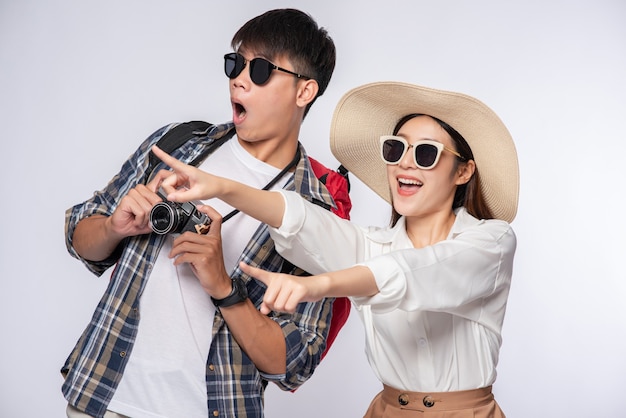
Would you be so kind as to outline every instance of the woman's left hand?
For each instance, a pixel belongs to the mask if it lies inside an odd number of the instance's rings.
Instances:
[[[263,314],[267,314],[272,311],[293,313],[299,303],[317,301],[323,298],[315,296],[314,292],[319,276],[306,276],[304,277],[272,272],[260,269],[241,262],[240,267],[243,272],[265,284],[267,287],[260,310]]]
[[[172,157],[157,146],[153,145],[152,150],[156,156],[173,169],[173,173],[162,180],[159,186],[167,193],[167,199],[176,202],[180,202],[207,199],[217,196],[218,188],[219,178],[190,165],[184,163]]]

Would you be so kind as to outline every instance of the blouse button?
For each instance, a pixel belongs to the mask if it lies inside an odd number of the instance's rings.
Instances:
[[[423,347],[426,346],[427,342],[425,338],[420,338],[418,342],[419,346]]]
[[[427,396],[423,398],[423,402],[424,406],[425,406],[429,408],[433,406],[434,406],[434,400],[429,396]]]
[[[210,371],[214,371],[215,370],[215,366],[213,364],[209,364],[208,368],[209,368]]]
[[[212,414],[214,417],[218,417],[219,416],[219,412],[218,410],[214,410],[212,413]]]

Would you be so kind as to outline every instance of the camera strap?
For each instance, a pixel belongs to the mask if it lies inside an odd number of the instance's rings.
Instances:
[[[207,136],[208,132],[214,125],[204,121],[190,121],[178,125],[169,130],[157,143],[160,148],[169,154],[191,139],[197,139]],[[188,164],[193,166],[197,166],[210,154],[234,136],[236,130],[233,128],[223,136],[212,143],[196,158]],[[301,156],[300,147],[298,143],[298,147],[292,161],[265,186],[262,190],[268,190],[272,187],[289,171],[296,166]],[[149,154],[149,161],[145,183],[147,184],[152,175],[155,168],[160,160],[150,151]],[[224,222],[236,215],[239,211],[235,209],[222,218]],[[347,180],[347,171],[339,173]],[[326,185],[325,177],[323,175],[320,181]]]
[[[268,190],[272,187],[289,171],[297,164],[301,157],[300,149],[298,145],[295,155],[291,162],[285,167],[265,186],[264,186],[262,190]],[[239,212],[239,210],[237,209],[235,209],[222,218],[222,224]]]

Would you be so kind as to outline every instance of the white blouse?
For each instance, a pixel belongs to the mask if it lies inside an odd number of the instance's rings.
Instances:
[[[280,191],[287,204],[281,228],[269,228],[279,252],[288,260],[313,274],[344,269],[357,264],[367,266],[373,273],[380,292],[373,297],[351,298],[364,324],[366,340],[366,354],[373,371],[381,382],[400,390],[428,392],[439,392],[475,389],[492,385],[496,378],[496,368],[501,341],[501,332],[511,280],[516,238],[510,224],[500,220],[477,220],[462,208],[456,211],[456,219],[447,239],[434,245],[418,249],[414,248],[406,232],[404,218],[400,219],[394,228],[361,227],[336,216],[328,216],[328,211],[306,201],[294,192]]]

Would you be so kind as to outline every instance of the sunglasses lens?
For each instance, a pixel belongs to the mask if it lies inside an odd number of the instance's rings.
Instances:
[[[437,158],[439,151],[436,146],[429,144],[420,144],[415,147],[415,158],[418,166],[425,168],[431,167],[435,162]]]
[[[269,80],[271,73],[273,69],[272,64],[264,59],[260,58],[254,58],[250,63],[250,77],[253,82],[258,85],[264,84]]]
[[[250,63],[250,77],[253,82],[258,85],[264,84],[269,80],[271,73],[274,68],[273,64],[266,60],[261,58],[254,58]],[[224,64],[224,69],[226,76],[232,79],[236,78],[242,72],[246,65],[246,61],[244,57],[237,53],[229,53],[224,56],[225,63]]]
[[[231,53],[224,56],[225,63],[224,64],[224,70],[226,75],[231,79],[237,77],[241,72],[245,66],[245,62],[241,56],[235,53]]]
[[[398,163],[401,159],[405,151],[405,144],[398,140],[392,139],[388,139],[383,142],[382,147],[382,155],[384,159],[387,163],[393,164]]]

